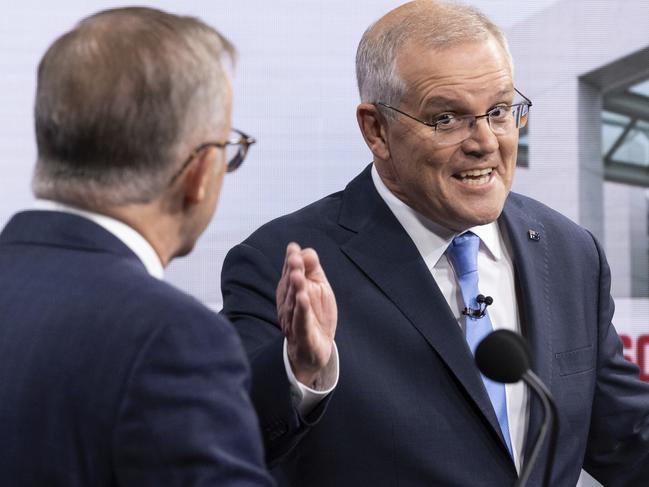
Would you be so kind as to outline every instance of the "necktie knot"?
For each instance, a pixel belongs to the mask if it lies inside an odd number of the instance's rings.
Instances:
[[[454,238],[447,250],[447,255],[458,277],[460,277],[473,272],[477,272],[477,260],[480,240],[478,236],[471,232],[467,232]]]

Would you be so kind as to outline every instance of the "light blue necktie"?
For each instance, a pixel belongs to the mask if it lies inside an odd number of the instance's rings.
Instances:
[[[454,269],[459,282],[465,305],[470,311],[480,309],[480,305],[476,299],[479,293],[477,260],[480,241],[479,237],[471,232],[466,232],[453,240],[446,253]],[[505,389],[505,385],[491,380],[481,374],[482,379],[490,398],[509,451],[513,456],[508,422]],[[490,333],[493,329],[488,313],[481,317],[465,316],[466,322],[466,339],[473,355],[481,340]]]

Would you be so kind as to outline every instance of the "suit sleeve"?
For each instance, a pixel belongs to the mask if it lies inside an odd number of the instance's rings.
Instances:
[[[251,396],[260,420],[267,461],[271,466],[276,464],[298,444],[300,440],[321,417],[325,410],[330,397],[326,398],[305,417],[301,416],[295,407],[283,361],[282,348],[284,338],[277,322],[275,296],[276,286],[280,278],[284,255],[279,244],[277,249],[278,257],[273,264],[260,250],[244,243],[233,248],[226,257],[222,272],[223,312],[235,326],[243,341],[253,371]]]
[[[159,318],[169,324],[159,326],[141,350],[134,363],[116,420],[113,442],[114,461],[117,483],[121,486],[201,486],[214,485],[231,487],[274,486],[264,466],[261,440],[256,417],[248,395],[249,372],[239,339],[230,325],[207,310],[197,313],[187,313]]]
[[[610,294],[610,271],[601,248],[595,241],[599,254],[600,264],[599,327],[599,344],[597,370],[597,376],[588,445],[584,462],[584,468],[606,486],[634,486],[647,485],[649,481],[649,385],[640,380],[638,367],[624,359],[622,343],[612,323],[614,304]]]

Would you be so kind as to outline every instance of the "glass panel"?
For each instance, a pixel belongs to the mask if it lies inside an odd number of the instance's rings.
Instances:
[[[618,113],[607,111],[602,111],[602,117],[604,122],[607,123],[625,126],[630,120],[630,117]]]
[[[648,97],[649,97],[649,80],[642,82],[632,86],[628,88],[630,92]]]
[[[529,167],[529,144],[528,131],[529,125],[527,125],[519,130],[519,138],[518,149],[517,166],[520,167]]]
[[[636,125],[626,136],[623,143],[612,155],[612,159],[619,162],[645,167],[649,167],[649,123],[640,120]]]
[[[623,133],[624,129],[630,121],[630,117],[607,111],[602,111],[602,155],[606,155],[622,133]]]

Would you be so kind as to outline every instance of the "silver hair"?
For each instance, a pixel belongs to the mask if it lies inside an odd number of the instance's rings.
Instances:
[[[438,0],[418,0],[399,7],[377,21],[366,30],[358,46],[356,57],[356,71],[358,87],[361,101],[367,103],[383,102],[393,106],[398,106],[407,87],[399,75],[397,68],[397,58],[401,49],[409,42],[416,42],[433,49],[442,49],[454,44],[470,41],[482,41],[492,36],[503,49],[511,66],[512,62],[507,40],[502,30],[476,8],[458,3]],[[392,111],[385,111],[386,116],[391,117]]]
[[[45,54],[39,66],[35,110],[35,121],[38,155],[32,188],[37,197],[56,200],[91,208],[150,202],[160,195],[182,162],[179,158],[189,155],[192,135],[209,129],[222,131],[229,122],[230,87],[222,61],[225,54],[234,62],[235,50],[231,43],[215,30],[196,18],[178,16],[149,8],[132,7],[106,10],[83,20],[71,31],[58,38]]]

